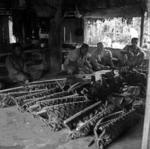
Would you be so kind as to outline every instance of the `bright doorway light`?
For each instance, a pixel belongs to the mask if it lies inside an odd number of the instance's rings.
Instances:
[[[8,20],[9,30],[9,42],[12,43],[16,43],[16,38],[13,34],[13,23],[12,18],[13,17],[9,16],[9,22]]]

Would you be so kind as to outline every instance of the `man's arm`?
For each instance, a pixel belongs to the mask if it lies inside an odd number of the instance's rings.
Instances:
[[[92,55],[89,53],[88,52],[85,58],[85,66],[86,64],[88,68],[92,69],[92,66],[91,61]]]
[[[5,64],[8,72],[11,73],[17,74],[18,72],[18,70],[14,67],[12,62],[11,61],[11,57],[8,56],[6,59]]]
[[[67,64],[68,66],[70,61],[74,61],[73,57],[72,59],[73,55],[73,52],[72,51],[68,53],[64,62],[64,66],[67,67]]]
[[[111,66],[113,69],[114,65],[112,59],[112,55],[111,51],[108,51],[108,55],[110,67]]]
[[[139,48],[139,52],[137,56],[135,57],[134,66],[138,66],[141,65],[144,59],[144,57],[145,53],[140,49]]]
[[[101,70],[104,66],[98,62],[98,60],[95,56],[91,56],[89,59],[91,65],[93,70],[96,71]]]
[[[128,52],[129,46],[128,45],[124,47],[121,51],[122,54],[127,54]]]
[[[129,45],[125,46],[121,51],[122,57],[121,64],[122,62],[122,65],[126,66],[124,65],[129,65],[127,64],[128,62],[128,55],[129,49]]]
[[[77,55],[77,51],[73,50],[75,51],[72,51],[68,53],[64,63],[64,72],[65,70],[68,74],[72,74],[76,71],[78,63],[77,65],[77,61],[79,57]]]

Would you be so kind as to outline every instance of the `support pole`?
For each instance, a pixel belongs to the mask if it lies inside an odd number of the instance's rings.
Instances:
[[[150,132],[150,64],[149,66],[149,70],[148,81],[147,94],[146,101],[145,106],[146,104],[145,110],[145,114],[144,123],[143,132],[142,145],[142,149],[149,149],[148,145],[150,144],[148,144]]]
[[[58,4],[56,12],[53,18],[51,18],[50,23],[49,41],[49,46],[50,52],[49,50],[50,60],[50,72],[53,73],[57,73],[61,71],[61,31],[62,15],[62,7],[61,9],[62,5],[61,4],[62,0],[60,0]]]
[[[140,46],[141,48],[143,43],[143,39],[144,27],[144,20],[145,14],[144,16],[145,12],[143,10],[141,18],[141,25],[140,32],[141,30],[140,35]]]
[[[149,149],[150,147],[149,136],[150,138],[150,60],[149,62],[148,76],[147,87],[147,92],[146,101],[145,106],[146,104],[145,110],[145,114],[144,123],[143,132],[142,145],[142,149]],[[150,20],[148,17],[148,24],[150,24]]]

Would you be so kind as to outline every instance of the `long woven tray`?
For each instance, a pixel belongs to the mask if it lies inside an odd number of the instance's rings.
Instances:
[[[69,136],[71,139],[75,139],[77,138],[86,136],[93,132],[93,130],[98,120],[108,114],[113,113],[111,112],[115,111],[115,106],[111,104],[109,105],[102,104],[101,102],[98,102],[86,108],[78,113],[77,113],[71,117],[64,121],[65,126],[71,130]]]
[[[53,88],[49,90],[40,92],[32,93],[18,97],[17,97],[14,99],[17,105],[20,106],[21,106],[26,103],[39,98],[43,98],[51,95],[52,94],[56,93],[57,92],[61,90],[57,87],[56,87],[54,88]]]
[[[103,149],[105,148],[116,139],[121,135],[127,131],[129,130],[129,128],[133,127],[138,123],[139,119],[137,115],[136,110],[133,109],[128,112],[120,111],[109,115],[99,120],[99,121],[96,125],[94,129],[94,132],[96,140],[97,146],[99,149]]]
[[[26,84],[22,86],[12,88],[3,90],[0,91],[0,106],[2,107],[11,106],[9,105],[14,105],[16,102],[13,101],[14,98],[19,97],[24,95],[25,96],[29,94],[31,94],[47,91],[50,89],[55,88],[60,88],[62,90],[65,85],[66,79],[67,78],[62,78],[64,79],[58,79],[50,80],[40,81],[32,82],[28,84]]]
[[[38,101],[35,105],[28,107],[28,111],[32,112],[36,111],[37,112],[41,110],[43,108],[48,106],[52,106],[65,103],[73,102],[84,101],[88,100],[86,96],[78,96],[77,94],[73,94],[73,95],[61,97],[59,98],[54,98],[42,101]]]
[[[8,88],[10,89],[5,89],[0,91],[0,94],[8,94],[10,95],[22,93],[28,93],[26,92],[30,93],[42,90],[42,91],[47,90],[53,88],[57,86],[59,86],[57,82],[54,80],[47,80],[45,81],[40,81],[32,82],[28,84],[23,85],[18,87]]]
[[[28,109],[28,107],[29,107],[36,104],[38,102],[53,99],[51,98],[56,98],[65,96],[69,96],[73,94],[70,92],[64,91],[60,91],[62,92],[57,92],[50,94],[49,95],[37,98],[35,98],[25,103],[21,106],[21,109],[24,110]]]
[[[33,114],[33,115],[38,116],[40,116],[40,120],[41,118],[46,124],[47,125],[52,129],[50,130],[57,131],[63,128],[64,128],[64,124],[63,121],[71,116],[76,113],[83,109],[92,104],[92,102],[87,100],[85,101],[73,102],[61,104],[56,105],[43,108],[40,112],[34,113]]]

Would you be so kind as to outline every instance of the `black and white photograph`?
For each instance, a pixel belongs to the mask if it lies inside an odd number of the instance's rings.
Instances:
[[[0,149],[150,149],[150,43],[150,0],[0,0]]]

